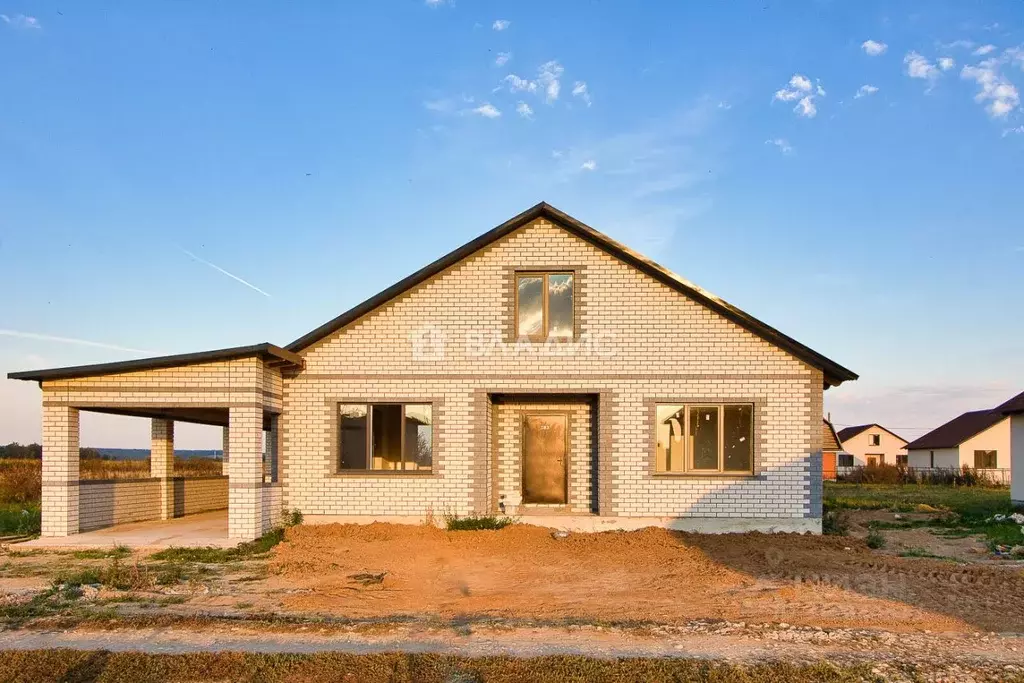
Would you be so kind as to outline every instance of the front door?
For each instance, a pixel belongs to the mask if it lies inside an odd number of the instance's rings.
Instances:
[[[529,504],[565,504],[567,500],[567,478],[566,474],[568,417],[567,413],[528,413],[523,416],[522,431],[522,486],[523,502]]]

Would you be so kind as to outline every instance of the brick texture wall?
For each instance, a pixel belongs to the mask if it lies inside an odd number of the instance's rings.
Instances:
[[[598,483],[591,488],[601,515],[630,516],[796,518],[821,516],[813,481],[820,485],[821,372],[704,307],[547,221],[538,219],[304,351],[306,369],[283,380],[284,399],[282,465],[285,505],[313,515],[421,515],[428,511],[485,512],[494,506],[492,444],[503,437],[492,433],[488,395],[499,393],[572,393],[600,395],[595,438],[599,444]],[[760,413],[758,472],[750,478],[660,477],[650,471],[651,443],[650,400],[695,397],[758,401]],[[434,402],[435,453],[433,475],[336,475],[332,445],[337,402],[407,400]],[[569,345],[577,354],[548,357],[536,353],[538,345],[526,344],[513,353],[498,348],[481,357],[481,334],[505,342],[513,308],[511,278],[517,269],[543,270],[557,267],[581,273],[577,290],[577,328],[598,341],[603,353],[582,353],[583,343]],[[443,353],[425,359],[414,352],[424,330],[443,343]]]

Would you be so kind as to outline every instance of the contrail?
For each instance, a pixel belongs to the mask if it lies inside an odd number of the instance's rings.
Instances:
[[[30,339],[45,341],[50,341],[88,346],[133,353],[158,354],[154,351],[138,349],[99,342],[28,332],[0,329],[0,336],[16,337]]]
[[[183,248],[180,250],[195,260],[208,266],[231,278],[248,287],[269,298],[272,296],[265,291],[241,278],[206,260]]]

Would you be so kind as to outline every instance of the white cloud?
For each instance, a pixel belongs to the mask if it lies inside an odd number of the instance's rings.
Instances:
[[[495,65],[500,67],[505,65],[512,57],[512,52],[499,52],[495,60]]]
[[[885,53],[888,47],[887,44],[870,39],[863,42],[861,46],[865,53],[871,56],[878,56]]]
[[[987,55],[993,52],[997,49],[995,45],[990,44],[986,44],[977,48],[972,54],[976,56],[982,56]]]
[[[1012,134],[1024,134],[1024,125],[1020,125],[1014,128],[1005,129],[1002,134],[1002,138]],[[1024,247],[1018,247],[1018,251],[1024,251]]]
[[[876,93],[879,89],[877,87],[869,84],[865,84],[860,87],[854,96],[855,100]]]
[[[801,74],[794,74],[788,82],[788,86],[777,90],[773,96],[773,101],[777,100],[787,102],[798,100],[794,110],[798,115],[807,118],[813,118],[817,113],[816,97],[823,97],[827,94],[820,81],[816,81],[816,85],[813,85],[811,80]]]
[[[941,47],[948,49],[970,49],[974,47],[975,43],[971,40],[959,39],[951,42],[950,43],[940,44]]]
[[[485,102],[485,103],[471,110],[474,113],[487,118],[497,118],[501,116],[501,112],[496,107],[489,103]]]
[[[812,86],[811,81],[807,78],[800,74],[796,74],[789,80],[789,85],[799,91],[808,92]]]
[[[453,101],[447,98],[441,98],[443,99],[425,101],[423,104],[427,110],[439,113],[447,113],[452,111],[454,107]]]
[[[0,14],[0,20],[9,25],[16,28],[27,29],[40,29],[41,25],[36,17],[22,14],[11,16],[4,14]]]
[[[94,341],[37,333],[4,329],[0,329],[0,336],[4,336],[28,339],[42,341],[49,341],[93,347],[132,353],[155,354],[160,352],[134,348]]]
[[[730,110],[732,108],[731,104],[725,101],[720,101],[717,106],[720,109],[726,110]]]
[[[537,81],[540,86],[544,88],[547,102],[552,103],[558,99],[560,92],[560,78],[565,69],[555,60],[551,60],[541,65]]]
[[[790,155],[794,153],[794,149],[786,139],[783,138],[767,139],[764,144],[776,146],[784,155]]]
[[[515,74],[510,74],[504,77],[503,82],[507,83],[511,92],[527,91],[528,92],[535,92],[538,86],[536,82],[522,78]]]
[[[494,21],[492,25],[492,29],[496,31],[504,31],[509,27],[511,22],[507,20],[499,19]]]
[[[986,109],[991,116],[997,118],[1002,118],[1020,106],[1020,96],[1016,87],[1000,73],[1000,67],[1010,58],[1008,54],[1001,58],[992,58],[981,62],[976,66],[965,66],[961,72],[961,78],[975,81],[980,88],[974,99],[980,103],[987,103]]]
[[[581,168],[582,170],[593,171],[597,169],[597,162],[591,159],[586,161],[582,163]]]
[[[454,4],[454,0],[425,0],[425,4],[429,7],[434,8],[449,4]]]
[[[816,117],[817,109],[812,96],[804,96],[793,110],[803,117],[810,118]]]
[[[947,71],[951,69],[955,66],[955,60],[950,57],[940,57],[937,61],[938,66],[944,71]]]
[[[572,93],[573,96],[580,97],[585,102],[588,107],[591,106],[591,99],[586,82],[582,81],[575,81]]]
[[[773,100],[790,101],[794,100],[800,97],[800,93],[797,91],[792,91],[785,89],[781,89],[776,91],[773,97]]]
[[[904,61],[907,75],[913,78],[925,79],[932,82],[942,74],[938,68],[924,57],[915,51],[911,51],[906,54]]]
[[[532,118],[534,113],[532,109],[528,103],[521,101],[516,105],[516,110],[522,117],[527,118]]]
[[[552,158],[559,159],[557,158],[562,158],[564,154],[561,150],[552,150],[551,154]]]

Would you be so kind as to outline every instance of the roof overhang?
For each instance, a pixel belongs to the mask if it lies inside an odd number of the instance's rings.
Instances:
[[[290,351],[298,353],[362,317],[375,309],[501,238],[539,218],[547,218],[582,239],[707,307],[758,336],[823,372],[825,388],[858,379],[858,375],[709,292],[684,279],[653,261],[546,203],[542,202],[458,248],[291,343],[286,347]]]
[[[269,343],[237,347],[194,353],[163,356],[117,362],[27,371],[9,373],[7,377],[11,379],[44,382],[42,381],[69,379],[148,370],[231,360],[255,356],[267,361],[273,367],[302,367],[304,363],[302,357],[295,353]]]

